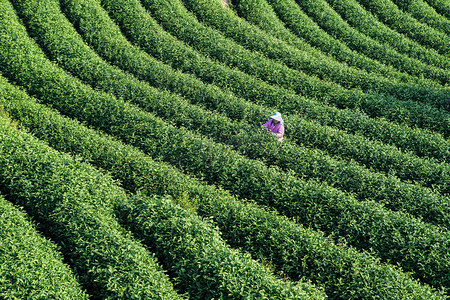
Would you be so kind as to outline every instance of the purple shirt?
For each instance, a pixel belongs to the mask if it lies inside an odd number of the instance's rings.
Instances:
[[[273,123],[273,121],[272,119],[268,119],[270,120],[264,124],[263,123],[263,127],[266,127],[268,130],[276,135],[279,141],[282,141],[285,130],[284,125],[280,122],[277,124]]]

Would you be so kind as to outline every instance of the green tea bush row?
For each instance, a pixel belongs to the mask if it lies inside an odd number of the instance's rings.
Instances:
[[[115,65],[160,89],[167,89],[184,96],[195,104],[199,104],[210,110],[215,110],[233,119],[237,119],[257,125],[276,110],[268,106],[266,102],[258,101],[261,105],[251,103],[224,91],[212,85],[205,84],[189,75],[179,73],[150,57],[137,48],[129,44],[121,34],[119,29],[108,17],[105,11],[101,9],[96,2],[88,1],[63,1],[63,9],[86,41],[93,48],[103,57]],[[434,135],[422,130],[397,125],[380,119],[374,120],[356,112],[323,106],[303,98],[296,97],[280,90],[278,98],[285,98],[277,104],[279,110],[291,112],[286,118],[288,124],[306,123],[302,118],[314,120],[314,128],[320,126],[317,122],[321,124],[336,127],[350,133],[354,133],[373,139],[396,145],[400,149],[412,152],[419,156],[432,157],[444,162],[449,162],[450,152],[450,143],[438,135]],[[113,76],[117,80],[117,75],[106,75],[104,68],[88,68],[91,72],[101,69],[98,74],[107,78],[108,80],[95,79],[89,81],[94,85],[110,91],[123,98],[129,99],[142,97],[146,99],[153,98],[148,94],[140,95],[146,90],[141,83],[139,88],[143,92],[135,91],[129,95],[125,94],[126,90],[120,88],[121,84],[108,84],[109,76]],[[76,65],[78,74],[82,73],[77,66],[83,66],[83,60],[88,60],[88,56],[78,53],[70,60],[64,60],[63,66],[67,68]],[[64,46],[64,43],[47,43],[47,48],[54,47],[50,54],[56,52],[54,48]],[[306,136],[310,126],[303,126],[301,135]],[[290,130],[289,137],[295,137],[297,130]],[[73,51],[69,46],[67,50],[56,53],[61,53]],[[40,32],[36,37],[42,39],[44,33]],[[51,55],[54,60],[59,59],[59,55]],[[68,31],[64,33],[68,39],[71,35]],[[262,94],[270,98],[269,91]],[[123,93],[118,95],[117,90]],[[71,41],[76,44],[76,39]],[[61,24],[61,28],[67,27]]]
[[[24,206],[30,216],[39,220],[43,228],[60,247],[65,258],[76,271],[80,282],[90,295],[97,298],[106,298],[125,299],[137,297],[160,299],[179,299],[155,258],[119,226],[112,214],[112,206],[122,197],[126,196],[124,192],[120,193],[112,180],[89,166],[67,155],[59,153],[37,139],[9,124],[2,118],[0,122],[0,186],[5,195]]]
[[[444,56],[448,56],[450,48],[450,37],[444,33],[433,29],[433,28],[416,20],[409,15],[404,13],[390,0],[358,0],[365,8],[379,18],[379,20],[395,30],[414,40],[423,45],[434,49]]]
[[[0,195],[0,298],[5,299],[88,299],[88,295],[81,288],[79,283],[69,267],[63,262],[63,258],[56,245],[41,235],[36,229],[35,225],[21,208],[15,206]],[[5,117],[1,116],[0,123],[6,123]]]
[[[336,59],[347,64],[370,72],[379,74],[383,76],[399,79],[407,80],[407,74],[401,73],[391,66],[388,66],[350,49],[345,44],[329,35],[324,31],[319,29],[316,34],[321,36],[326,47],[320,47],[320,51],[315,50],[311,50],[311,47],[306,40],[296,35],[286,27],[284,23],[280,20],[273,9],[266,0],[241,0],[232,2],[231,7],[240,17],[245,19],[249,22],[258,26],[266,32],[275,36],[283,40],[294,47],[305,50],[312,55],[316,55],[322,59],[323,54],[327,54]]]
[[[404,184],[394,177],[373,173],[353,163],[333,159],[319,151],[312,151],[307,148],[295,146],[287,141],[283,147],[268,147],[269,137],[257,135],[245,122],[236,122],[198,107],[191,105],[182,99],[169,94],[160,92],[134,79],[103,63],[85,45],[83,51],[83,43],[68,23],[57,12],[52,14],[52,22],[47,25],[46,18],[39,19],[39,15],[50,16],[40,12],[38,7],[25,8],[17,4],[18,10],[29,27],[33,29],[33,35],[38,36],[47,53],[59,59],[60,65],[89,82],[94,82],[95,86],[114,93],[116,97],[128,100],[164,118],[174,124],[198,131],[223,143],[230,144],[249,157],[263,160],[267,163],[293,170],[301,175],[320,179],[341,189],[354,193],[361,199],[370,198],[384,203],[392,209],[402,209],[425,218],[429,222],[445,225],[450,225],[445,207],[449,201],[415,185]],[[300,128],[304,132],[311,128],[315,128],[314,124]],[[47,1],[48,8],[52,3],[57,11],[56,1]],[[53,27],[59,15],[58,32]],[[373,152],[383,153],[387,151],[385,147]],[[92,16],[88,19],[95,20],[97,24],[99,19]],[[394,157],[401,156],[398,152],[394,152]],[[61,38],[68,42],[66,48]],[[32,22],[27,21],[36,13]],[[239,132],[239,136],[233,136]]]
[[[239,251],[232,249],[226,245],[214,223],[210,221],[203,220],[195,214],[175,205],[169,199],[137,197],[131,204],[119,210],[119,217],[122,223],[138,237],[145,244],[156,252],[160,257],[164,257],[162,262],[170,272],[176,273],[179,288],[187,291],[191,299],[257,299],[326,299],[325,293],[310,285],[302,282],[292,283],[288,281],[275,280],[269,267],[263,266],[255,261],[248,255],[243,256]]]
[[[317,34],[322,30],[344,42],[349,48],[386,64],[394,66],[398,70],[419,75],[416,65],[422,65],[422,72],[429,73],[426,69],[426,64],[434,66],[434,72],[442,72],[450,67],[450,61],[435,51],[424,47],[391,30],[372,16],[355,1],[349,1],[345,0],[337,2],[327,1],[337,11],[330,10],[329,6],[319,2],[311,3],[302,10],[294,0],[282,1],[276,1],[268,0],[278,15],[294,33],[307,39],[312,45],[319,46],[323,43]],[[332,22],[319,13],[326,10],[326,16],[335,17]],[[335,14],[337,12],[344,18],[345,22]],[[345,6],[347,10],[339,10],[339,6]],[[359,31],[353,31],[348,25],[354,27]],[[378,37],[384,37],[381,41]],[[387,46],[384,42],[390,42]],[[324,46],[329,47],[328,43]]]
[[[198,53],[180,43],[175,41],[173,37],[162,31],[156,22],[140,5],[137,1],[116,1],[112,3],[108,0],[102,2],[102,4],[132,42],[137,44],[156,57],[176,68],[197,75],[206,83],[213,83],[225,89],[231,89],[233,93],[247,99],[252,99],[261,97],[265,88],[259,84],[259,81],[248,77],[234,71],[231,75],[228,70],[224,72],[220,65],[214,64],[201,58]],[[370,110],[362,109],[371,115],[382,115],[401,123],[416,124],[420,127],[433,128],[441,133],[449,131],[447,112],[438,111],[431,107],[426,107],[422,104],[401,101],[397,103],[406,106],[402,108],[398,107],[394,110],[391,106],[393,99],[388,101],[379,95],[369,95],[352,91],[345,91],[338,96],[343,102],[345,106],[355,102],[348,97],[364,103],[356,107],[370,106]],[[320,96],[320,100],[328,102],[329,97],[333,98],[337,95],[328,94]],[[265,100],[276,104],[281,98],[272,96]],[[416,108],[407,108],[413,104]],[[245,76],[245,80],[241,80],[242,76]],[[361,97],[354,95],[358,93]],[[427,110],[426,115],[423,109]]]
[[[410,14],[420,22],[425,23],[432,27],[445,33],[448,35],[450,34],[450,20],[437,13],[435,9],[429,6],[429,4],[422,0],[395,0],[394,3],[400,8],[406,12]]]
[[[444,102],[441,96],[444,90],[427,80],[414,79],[410,76],[410,83],[403,83],[396,79],[384,77],[374,73],[368,73],[359,69],[350,67],[327,58],[321,60],[308,56],[309,52],[300,52],[295,48],[261,30],[244,19],[237,17],[231,10],[224,10],[218,2],[214,0],[206,1],[200,0],[198,1],[183,1],[187,8],[203,23],[215,28],[227,37],[250,50],[259,52],[292,68],[318,77],[325,80],[333,81],[347,88],[360,88],[364,91],[375,91],[392,95],[400,99],[419,100],[416,96],[423,92],[423,86],[436,87],[436,91],[425,97],[420,100],[431,104]],[[231,57],[240,53],[229,50]],[[448,82],[450,78],[450,71],[448,75],[444,82]],[[353,83],[347,84],[347,80]],[[235,47],[227,46],[228,49]],[[440,95],[432,95],[436,93]]]
[[[300,94],[341,107],[361,103],[357,98],[371,97],[362,92],[370,92],[372,96],[378,95],[377,103],[382,99],[394,106],[402,106],[409,103],[411,109],[417,105],[416,101],[423,101],[428,105],[442,107],[449,109],[448,97],[444,97],[446,88],[437,89],[427,88],[428,92],[418,85],[397,83],[384,77],[379,83],[369,80],[366,76],[377,76],[355,69],[346,69],[341,65],[334,67],[333,63],[329,60],[323,64],[312,65],[304,70],[314,60],[308,55],[300,52],[279,40],[272,37],[268,37],[255,26],[250,26],[241,19],[236,20],[236,16],[228,10],[224,10],[218,2],[213,0],[205,4],[189,1],[189,8],[195,9],[196,17],[210,25],[214,21],[214,26],[222,26],[219,30],[228,30],[227,37],[213,29],[201,23],[177,0],[143,0],[143,4],[162,25],[167,30],[202,53],[264,80],[267,82],[291,89]],[[249,43],[253,43],[252,47],[258,51],[271,51],[271,53],[263,53],[248,50],[233,40],[239,40],[242,44],[244,39]],[[310,76],[306,73],[315,72],[322,73]],[[297,70],[301,65],[305,73]],[[282,62],[278,63],[277,57],[282,57]],[[368,107],[362,107],[363,111],[367,112]],[[324,99],[333,95],[333,99]],[[340,77],[334,79],[329,76],[335,76]],[[391,96],[384,93],[396,94]],[[289,63],[288,60],[295,61],[299,61]],[[341,101],[346,98],[345,104]]]
[[[121,182],[122,186],[132,192],[161,195],[171,195],[174,201],[189,211],[194,211],[206,218],[212,218],[220,229],[223,237],[234,246],[249,252],[255,257],[273,265],[276,271],[295,280],[302,278],[314,281],[324,288],[329,297],[338,299],[359,298],[371,299],[383,296],[395,299],[402,299],[416,296],[420,298],[437,299],[440,295],[432,292],[429,288],[411,280],[411,276],[390,265],[382,264],[368,254],[358,252],[350,247],[335,244],[330,238],[324,237],[322,233],[315,232],[254,204],[238,200],[227,192],[205,184],[163,163],[155,161],[134,147],[124,144],[106,135],[83,126],[79,122],[62,116],[53,110],[41,104],[21,90],[14,87],[0,77],[2,95],[0,97],[8,112],[35,135],[57,149],[78,156],[100,168],[104,169]]]

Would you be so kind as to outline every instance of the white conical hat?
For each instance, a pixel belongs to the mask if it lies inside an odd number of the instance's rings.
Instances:
[[[276,113],[269,118],[282,122],[283,122],[283,120],[280,113],[279,112],[274,112]]]

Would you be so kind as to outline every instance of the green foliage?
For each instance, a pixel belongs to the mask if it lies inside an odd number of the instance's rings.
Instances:
[[[449,3],[444,0],[426,0],[426,2],[430,4],[435,10],[444,16],[448,18],[450,18],[450,7]]]
[[[321,184],[300,181],[288,174],[280,173],[277,168],[266,168],[262,163],[250,161],[236,154],[226,147],[191,133],[187,130],[175,128],[150,115],[117,100],[111,101],[105,94],[97,93],[79,85],[78,92],[73,88],[68,87],[64,90],[71,90],[76,97],[71,97],[71,105],[82,107],[85,100],[89,100],[90,106],[89,110],[72,110],[74,114],[93,125],[97,126],[131,144],[138,146],[151,156],[160,157],[176,165],[182,166],[184,170],[203,176],[211,182],[220,184],[246,198],[252,198],[260,203],[274,207],[289,216],[301,216],[304,223],[315,223],[317,228],[326,229],[337,232],[342,235],[356,224],[383,229],[383,219],[394,220],[393,230],[400,232],[406,226],[411,226],[409,217],[401,213],[391,213],[384,210],[378,205],[369,202],[359,203],[352,198]],[[359,247],[369,248],[374,247],[389,255],[393,254],[392,260],[401,258],[397,252],[385,251],[397,242],[390,234],[386,237],[362,231],[358,235],[352,230],[352,237]],[[46,86],[45,91],[50,95],[61,90],[56,85]],[[408,257],[415,256],[419,261],[424,258],[415,254],[416,249],[409,249]],[[419,275],[423,271],[418,260],[415,270]],[[422,224],[414,219],[412,226],[421,228]],[[58,98],[54,97],[52,104],[56,107]],[[445,271],[442,278],[431,280],[445,281]],[[435,256],[444,256],[442,260],[447,261],[444,253]],[[432,272],[441,276],[439,269]],[[81,98],[86,92],[90,97]],[[349,214],[341,218],[344,211]],[[368,217],[366,221],[358,216]],[[360,209],[367,212],[361,215]],[[363,238],[362,233],[369,235]],[[66,80],[60,83],[68,84]],[[72,85],[76,82],[72,79]],[[401,234],[407,234],[407,230]]]
[[[133,264],[126,259],[127,257],[117,251],[112,252],[114,245],[110,244],[111,250],[108,251],[117,258],[108,257],[112,270],[102,270],[102,265],[98,266],[96,272],[90,271],[92,273],[99,273],[105,277],[96,279],[94,276],[83,278],[89,290],[95,291],[98,297],[102,297],[108,292],[113,296],[119,297],[154,298],[150,293],[152,285],[147,281],[158,283],[155,277],[150,274],[141,273],[152,267],[152,264],[141,254],[142,258]],[[227,296],[231,292],[231,297],[239,295],[239,291],[247,286],[257,285],[255,289],[251,290],[242,296],[254,294],[263,297],[266,292],[269,298],[303,299],[312,297],[316,299],[323,299],[324,295],[308,285],[303,285],[294,286],[276,279],[270,274],[268,270],[262,270],[257,263],[248,261],[246,268],[247,276],[241,278],[235,282],[234,277],[238,272],[239,268],[235,266],[229,269],[229,274],[223,278],[214,276],[212,285],[197,286],[207,294]],[[74,204],[84,209],[72,216],[73,220],[84,217],[91,226],[97,225],[98,230],[93,231],[91,227],[90,235],[78,229],[79,223],[69,223],[76,232],[80,232],[81,237],[86,236],[95,241],[99,247],[106,247],[99,238],[94,238],[96,234],[105,236],[107,231],[110,235],[115,235],[113,218],[111,219],[112,213],[112,209],[123,205],[127,202],[127,198],[123,191],[109,184],[108,178],[104,178],[102,188],[98,186],[98,182],[93,183],[89,182],[85,183],[89,177],[89,173],[82,176],[77,172],[78,167],[71,164],[71,168],[75,174],[71,176],[78,179],[84,184],[94,191],[85,196],[96,205],[92,211],[88,210],[89,204],[82,202],[85,198],[80,196]],[[73,198],[64,190],[71,187],[79,193],[83,194],[83,190],[77,186],[77,182],[70,181],[65,178],[65,170],[57,165],[58,159],[53,157],[54,165],[49,165],[48,168],[58,170],[58,173],[47,172],[41,179],[43,182],[36,184],[37,188],[48,189],[55,189],[54,193],[49,193],[48,197],[53,197],[55,201],[63,195],[69,199]],[[55,236],[65,241],[65,246],[82,248],[84,242],[78,241],[79,245],[73,245],[74,241],[80,239],[77,235],[67,236],[69,234],[63,231],[63,237]],[[47,176],[57,178],[59,184],[61,180],[67,183],[56,190],[52,184],[45,181]],[[196,286],[197,281],[200,271],[189,273],[189,276],[181,276],[184,281],[189,277],[191,277],[189,286]],[[74,258],[72,263],[80,268],[82,273],[83,263],[86,263],[87,259],[78,261]],[[119,236],[111,236],[111,239],[120,245],[126,243]],[[94,211],[98,213],[95,215],[103,225],[103,226],[88,218]],[[239,262],[239,252],[234,252],[230,259]],[[112,290],[103,291],[105,288],[102,284],[107,278],[109,282],[109,288]],[[124,245],[126,249],[133,253],[137,251],[130,245]],[[178,256],[181,260],[186,262],[187,256]],[[143,267],[139,263],[149,264],[149,267]],[[180,272],[182,275],[184,269],[180,263]],[[114,289],[118,289],[121,293],[116,295]],[[159,291],[163,294],[167,292],[170,297],[170,291]],[[205,262],[206,266],[209,263],[213,266],[214,262]],[[191,264],[195,264],[198,262],[192,259]],[[120,276],[115,275],[114,269],[120,274]],[[94,255],[92,263],[95,264],[96,260]],[[41,194],[42,201],[47,200]],[[215,241],[218,242],[218,235],[217,232]],[[126,267],[131,268],[136,268],[136,270],[126,269]],[[56,234],[58,227],[52,231]],[[308,290],[307,292],[301,292],[304,288]],[[108,190],[110,194],[103,194]],[[262,288],[261,295],[258,288]],[[14,162],[19,167],[19,162]],[[130,283],[130,278],[135,278]],[[237,266],[242,267],[243,263]],[[251,274],[255,274],[252,279]],[[14,190],[9,192],[13,194]],[[221,262],[222,265],[227,262]],[[156,294],[157,290],[152,293]],[[63,217],[68,218],[64,214]],[[256,283],[260,283],[259,287]],[[145,278],[141,277],[147,275]],[[22,179],[25,180],[26,176]]]
[[[5,299],[88,299],[88,295],[82,290],[76,278],[68,266],[63,262],[63,258],[54,243],[43,237],[36,229],[35,225],[22,209],[13,205],[0,196],[0,298]],[[8,122],[1,116],[1,122]]]

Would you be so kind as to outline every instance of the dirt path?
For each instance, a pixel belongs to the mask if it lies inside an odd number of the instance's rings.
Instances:
[[[227,8],[229,7],[228,2],[228,0],[222,0],[222,5]]]

